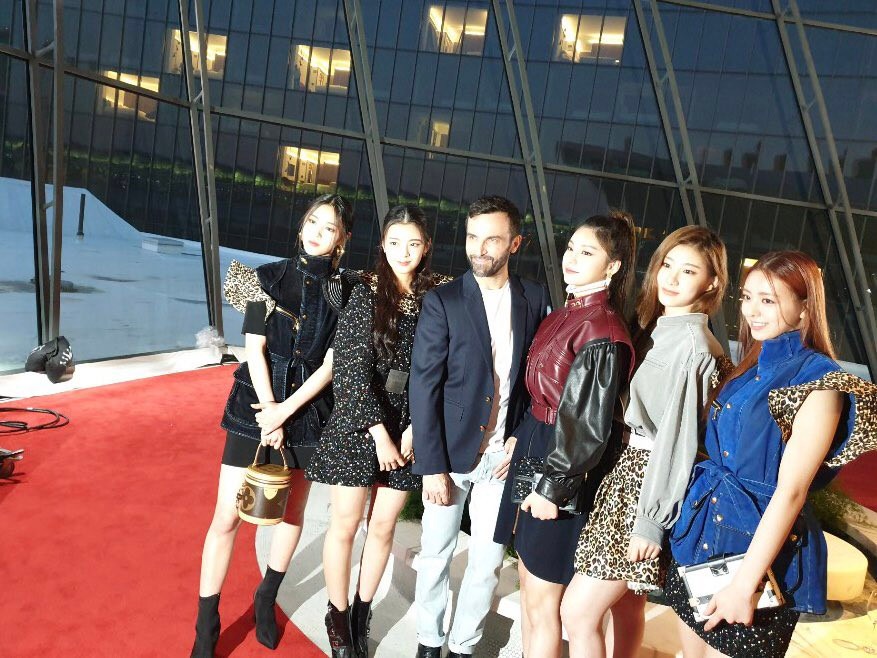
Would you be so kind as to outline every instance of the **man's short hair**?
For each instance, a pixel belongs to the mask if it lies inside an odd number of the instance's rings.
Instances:
[[[521,214],[517,206],[511,201],[504,197],[491,195],[481,197],[474,201],[469,207],[467,217],[471,218],[475,216],[500,212],[506,214],[509,219],[511,235],[513,238],[521,234],[521,227],[522,221]]]

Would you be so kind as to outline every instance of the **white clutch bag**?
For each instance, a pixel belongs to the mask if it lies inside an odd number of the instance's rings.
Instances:
[[[713,595],[730,583],[742,564],[744,554],[713,559],[706,563],[690,566],[679,566],[678,571],[687,591],[695,620],[704,623],[708,618],[704,613]],[[759,589],[759,597],[756,607],[760,609],[778,607],[785,602],[772,571],[768,570]]]

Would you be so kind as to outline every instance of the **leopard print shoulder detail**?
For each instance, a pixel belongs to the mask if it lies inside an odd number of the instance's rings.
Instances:
[[[840,451],[825,462],[828,467],[837,468],[852,461],[865,452],[877,449],[877,385],[871,383],[844,371],[833,371],[817,380],[799,385],[771,390],[767,399],[770,412],[781,431],[781,435],[784,442],[790,438],[795,415],[811,391],[818,390],[833,390],[853,396],[855,401],[855,417],[852,432]]]
[[[710,376],[710,390],[714,391],[720,387],[727,379],[735,367],[733,362],[728,356],[723,354],[716,359],[716,366],[713,372]]]
[[[406,294],[401,299],[399,305],[399,311],[406,315],[415,316],[419,314],[421,305],[421,298],[416,298],[414,294]],[[378,278],[374,272],[361,272],[358,278],[373,291],[371,292],[377,292]],[[431,288],[453,281],[453,277],[436,273],[430,273],[431,281]]]
[[[236,260],[232,260],[227,271],[223,287],[223,291],[226,301],[237,310],[243,314],[246,310],[247,301],[258,302],[264,301],[266,305],[266,318],[273,312],[277,303],[262,289],[255,269],[245,265]]]

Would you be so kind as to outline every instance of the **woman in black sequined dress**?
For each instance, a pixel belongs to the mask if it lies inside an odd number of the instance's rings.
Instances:
[[[410,490],[421,490],[421,478],[411,473],[410,464],[413,458],[407,383],[413,339],[422,297],[428,290],[447,279],[430,274],[427,257],[430,242],[423,211],[415,206],[399,206],[392,208],[385,219],[375,272],[365,274],[339,317],[334,346],[333,368],[334,410],[322,434],[319,446],[305,473],[309,480],[331,484],[331,519],[324,546],[323,563],[329,600],[326,622],[333,656],[366,656],[371,602],[386,567],[397,519]],[[366,542],[362,553],[358,591],[352,607],[347,608],[353,542],[370,493],[371,497]]]

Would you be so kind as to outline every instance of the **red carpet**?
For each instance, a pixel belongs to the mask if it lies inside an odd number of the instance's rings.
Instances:
[[[860,504],[872,510],[877,511],[877,486],[875,486],[875,474],[877,474],[877,452],[870,452],[863,455],[853,462],[842,469],[838,477],[838,483],[840,488]]]
[[[0,654],[13,657],[48,656],[77,657],[188,656],[193,639],[202,542],[212,514],[224,434],[218,425],[234,369],[225,366],[32,399],[11,406],[49,407],[70,416],[71,424],[63,429],[0,437],[0,445],[7,448],[26,447],[25,459],[17,464],[14,480],[0,480]],[[254,554],[254,527],[243,523],[221,601],[223,629],[218,648],[218,656],[321,656],[325,655],[280,613],[282,636],[277,652],[270,651],[256,642],[252,619],[252,594],[261,578]]]

